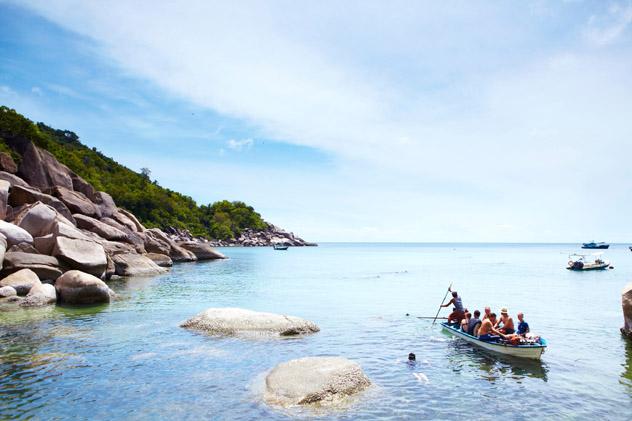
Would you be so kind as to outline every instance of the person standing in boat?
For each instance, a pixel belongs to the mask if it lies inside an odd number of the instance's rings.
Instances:
[[[460,322],[465,318],[465,309],[462,302],[461,298],[456,291],[452,291],[450,287],[449,290],[452,294],[452,299],[447,303],[442,305],[441,307],[448,307],[452,304],[454,306],[453,311],[448,317],[448,323],[456,323],[460,327]]]

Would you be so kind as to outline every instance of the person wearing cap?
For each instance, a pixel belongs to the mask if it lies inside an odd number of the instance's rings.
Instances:
[[[513,319],[509,316],[507,308],[503,307],[501,310],[501,315],[497,322],[496,322],[494,327],[501,333],[506,335],[515,334],[515,329]]]
[[[462,302],[461,298],[456,291],[452,291],[450,287],[449,289],[452,293],[452,299],[447,303],[440,306],[443,307],[449,307],[450,305],[454,305],[453,311],[448,317],[448,324],[455,323],[460,327],[460,323],[465,317],[465,309]]]

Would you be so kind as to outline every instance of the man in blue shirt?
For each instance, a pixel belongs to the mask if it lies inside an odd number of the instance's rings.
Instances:
[[[518,327],[516,333],[519,335],[524,337],[526,334],[530,332],[530,329],[528,324],[524,319],[524,314],[521,312],[517,314],[517,315],[519,322]]]

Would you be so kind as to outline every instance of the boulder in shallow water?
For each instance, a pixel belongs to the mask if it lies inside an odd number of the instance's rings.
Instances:
[[[5,298],[18,295],[17,294],[17,292],[14,287],[10,286],[6,285],[8,286],[4,286],[0,287],[0,298]]]
[[[168,256],[163,254],[153,253],[147,253],[146,256],[156,264],[161,267],[169,267],[173,266],[173,262],[171,258]]]
[[[174,262],[190,262],[197,261],[197,257],[191,252],[181,247],[174,243],[172,243],[169,255]]]
[[[320,330],[316,324],[298,317],[271,313],[259,312],[237,308],[210,308],[183,323],[181,327],[199,330],[209,334],[222,335],[252,334],[275,335],[285,336],[314,333]]]
[[[59,277],[55,282],[55,287],[59,301],[70,304],[93,304],[110,302],[115,296],[114,292],[101,280],[92,275],[76,270],[70,270]]]
[[[74,239],[58,236],[55,241],[55,245],[53,251],[53,256],[57,257],[60,261],[65,263],[68,267],[80,270],[98,277],[103,275],[107,266],[107,258],[103,246],[95,242],[78,239]]]
[[[621,332],[627,336],[632,339],[632,283],[628,283],[624,288],[622,292],[622,307],[624,319],[624,325],[621,329]]]
[[[45,305],[52,304],[56,303],[57,299],[56,289],[53,285],[49,284],[40,284],[34,286],[29,292],[26,297],[25,300],[20,303],[20,305],[28,307],[40,306]]]
[[[28,243],[33,243],[33,237],[25,230],[11,223],[9,223],[3,220],[0,220],[0,233],[3,234],[7,241],[7,245],[8,247],[25,242]]]
[[[225,256],[221,253],[217,251],[208,244],[206,243],[195,241],[188,241],[184,242],[178,243],[179,246],[191,252],[196,256],[197,260],[206,260],[221,259],[225,259]]]
[[[54,280],[62,274],[61,265],[57,258],[40,254],[36,254],[20,252],[6,252],[4,261],[2,273],[7,275],[25,269],[29,269],[36,273],[40,280]]]
[[[137,254],[119,254],[111,256],[113,262],[114,262],[116,275],[123,276],[150,276],[165,273],[167,270],[159,266],[146,256]]]
[[[327,405],[334,404],[343,399],[363,391],[369,387],[371,382],[357,363],[341,357],[306,357],[279,364],[266,376],[264,398],[267,403],[275,405],[288,406],[314,404]]]
[[[33,287],[37,285],[41,285],[40,280],[36,273],[29,269],[22,269],[6,277],[0,281],[0,287],[10,286],[14,288],[17,294],[23,296],[28,294]]]

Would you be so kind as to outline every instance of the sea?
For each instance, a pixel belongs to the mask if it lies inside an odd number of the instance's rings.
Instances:
[[[119,280],[109,283],[120,298],[110,304],[85,307],[56,306],[0,312],[0,419],[111,420],[235,420],[342,419],[346,420],[493,419],[632,419],[632,344],[618,332],[622,325],[621,290],[632,278],[632,254],[626,245],[614,245],[603,255],[612,261],[613,270],[576,272],[565,270],[569,254],[579,251],[576,244],[349,244],[333,243],[278,252],[270,248],[224,248],[227,260],[178,264],[162,276]],[[262,398],[266,373],[281,362],[308,356],[342,356],[359,363],[373,384],[368,390],[336,407],[281,408],[268,406]],[[450,283],[459,292],[468,310],[508,307],[511,316],[522,311],[533,332],[547,339],[548,348],[540,361],[523,361],[486,353],[446,333],[428,317],[434,317]],[[182,322],[209,307],[234,307],[293,315],[308,319],[320,325],[320,333],[296,338],[244,337],[213,337],[179,327]],[[415,364],[407,361],[410,352],[417,354]]]

